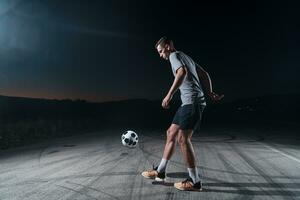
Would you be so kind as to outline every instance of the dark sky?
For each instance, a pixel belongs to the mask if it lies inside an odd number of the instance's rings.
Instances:
[[[300,21],[298,12],[300,5],[286,1],[251,1],[247,3],[239,1],[205,1],[196,3],[192,1],[122,1],[110,0],[104,1],[80,0],[1,0],[0,7],[0,95],[64,99],[85,99],[91,101],[104,101],[139,98],[153,99],[162,99],[171,85],[173,77],[169,63],[159,58],[153,44],[162,36],[167,35],[173,39],[177,50],[185,52],[210,73],[216,92],[224,93],[228,101],[243,97],[252,97],[271,94],[300,93],[299,67]]]

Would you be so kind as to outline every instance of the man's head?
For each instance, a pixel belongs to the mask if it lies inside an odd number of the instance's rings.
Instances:
[[[173,41],[166,37],[162,37],[156,44],[155,47],[157,50],[161,58],[164,58],[162,59],[168,60],[169,58],[170,53],[174,51],[175,51],[174,44],[173,46]]]

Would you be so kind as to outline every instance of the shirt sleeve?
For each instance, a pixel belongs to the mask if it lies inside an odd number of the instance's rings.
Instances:
[[[181,59],[179,54],[177,53],[173,53],[175,54],[171,54],[169,58],[171,65],[175,73],[176,73],[176,72],[180,67],[184,66],[184,64]]]

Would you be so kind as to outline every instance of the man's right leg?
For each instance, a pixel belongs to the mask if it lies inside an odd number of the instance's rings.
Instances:
[[[177,135],[179,131],[179,125],[175,124],[171,124],[171,125],[167,131],[167,137],[163,155],[163,157],[158,167],[157,167],[152,170],[145,171],[141,174],[146,178],[153,178],[158,181],[164,181],[165,177],[165,173],[167,165],[169,160],[173,154],[175,150],[176,140]]]
[[[179,131],[179,125],[175,124],[171,124],[171,125],[167,131],[167,137],[165,146],[163,156],[164,159],[169,160],[173,154],[175,150],[176,143],[176,139]]]
[[[171,125],[167,131],[167,137],[165,146],[163,154],[163,157],[159,165],[157,170],[159,173],[167,171],[166,170],[166,169],[168,162],[172,156],[175,150],[176,144],[176,140],[179,130],[179,125],[175,124],[171,124]]]

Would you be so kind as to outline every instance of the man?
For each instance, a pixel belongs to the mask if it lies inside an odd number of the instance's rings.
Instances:
[[[177,139],[181,149],[183,156],[188,167],[189,178],[184,181],[180,182],[174,184],[175,188],[181,190],[198,191],[202,191],[202,184],[198,174],[195,159],[195,155],[191,139],[194,130],[201,119],[202,113],[206,105],[204,94],[201,85],[202,82],[207,93],[213,101],[217,101],[223,98],[224,94],[220,96],[212,91],[212,86],[210,78],[207,72],[205,71],[188,56],[182,52],[178,51],[175,49],[172,41],[166,37],[162,37],[156,44],[155,46],[161,58],[170,61],[173,73],[175,78],[171,87],[162,102],[162,107],[166,109],[170,107],[170,102],[174,94],[178,88],[180,89],[182,105],[178,109],[174,117],[171,125],[167,131],[167,137],[162,159],[159,165],[151,170],[142,172],[142,176],[154,179],[157,181],[164,181],[165,177],[167,164],[175,150],[176,140]]]

